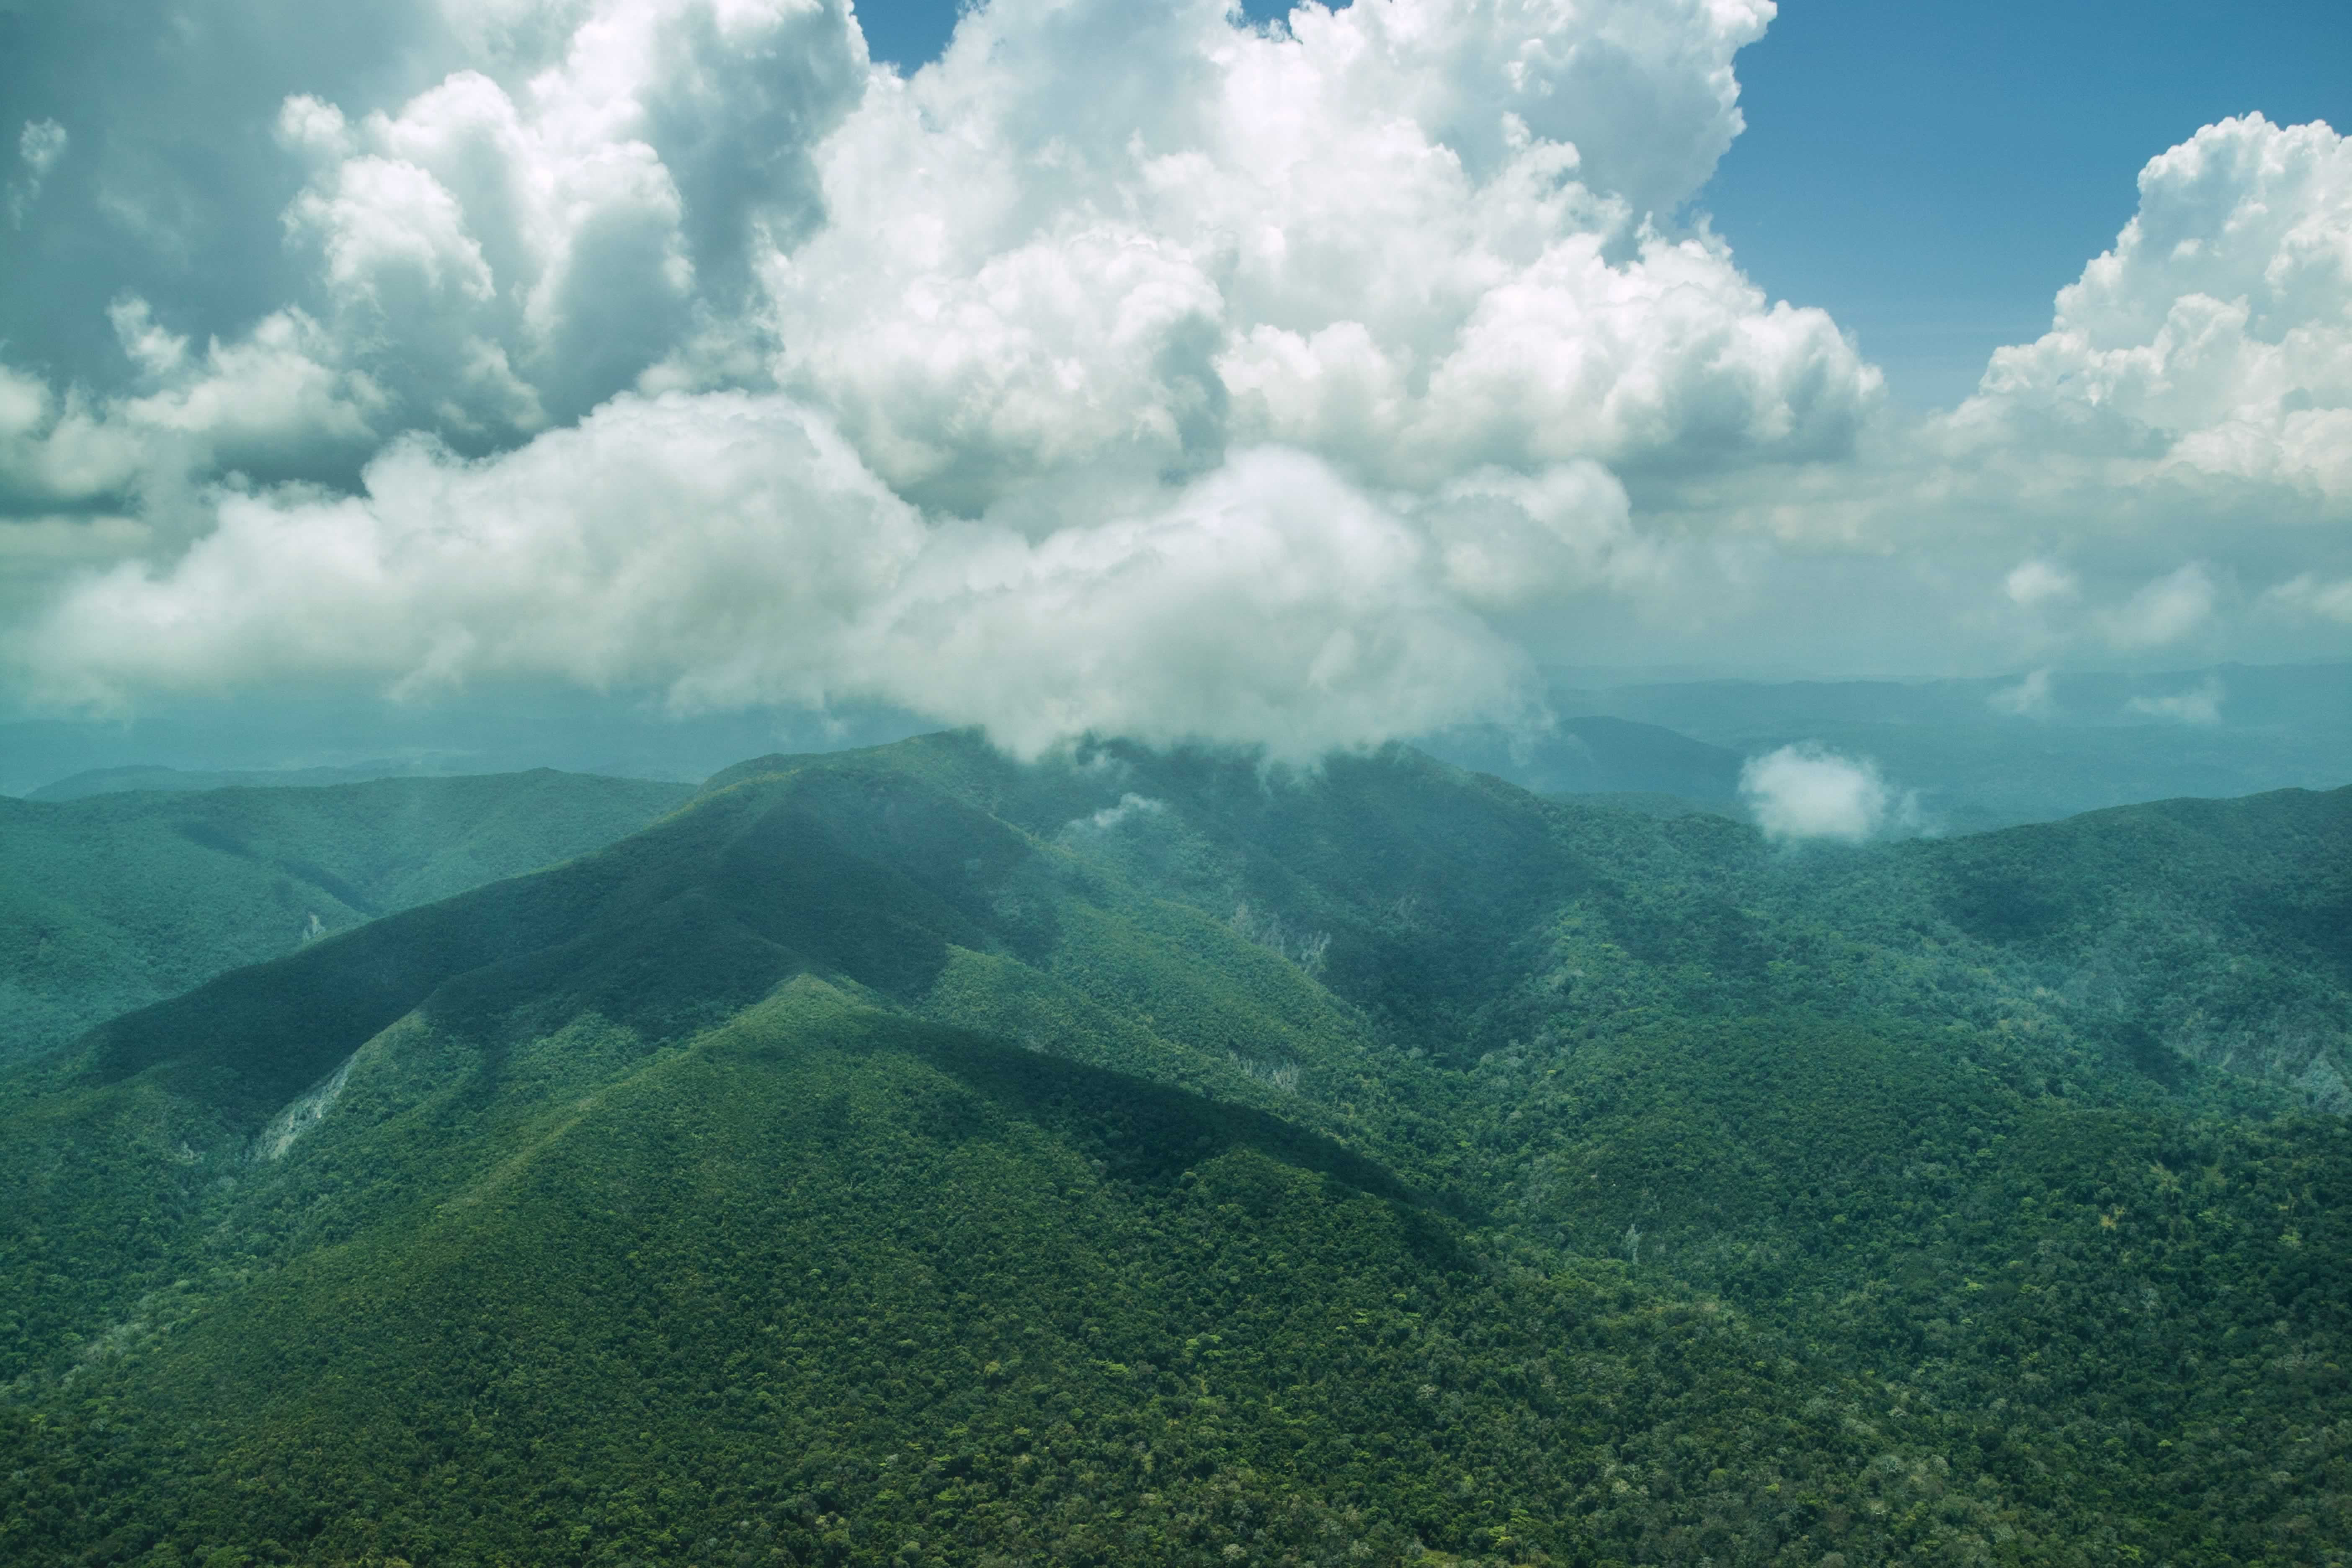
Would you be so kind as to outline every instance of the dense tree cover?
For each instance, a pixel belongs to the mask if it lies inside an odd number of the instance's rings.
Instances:
[[[2343,994],[2327,920],[2352,795],[2168,806],[1946,844],[1791,856],[1717,818],[1654,819],[1536,798],[1405,755],[1338,762],[1311,780],[1109,747],[1030,768],[942,736],[859,756],[747,763],[684,811],[596,856],[366,925],[124,1019],[0,1083],[0,1559],[44,1563],[1738,1562],[2318,1563],[2352,1550],[2344,1410],[2352,1136],[2303,1087],[2174,1050],[2173,999],[2263,964],[2235,1026],[2256,1032]],[[2066,992],[2116,921],[2185,937],[2160,984]],[[2021,929],[1984,916],[1988,884],[2071,904]],[[2341,1010],[2299,1070],[2342,1051]]]
[[[103,794],[56,803],[0,798],[0,1063],[56,1049],[103,1019],[184,991],[222,972],[281,955],[320,935],[601,847],[678,805],[691,792],[683,785],[543,771],[452,779],[395,779],[318,788],[234,788],[203,792]]]

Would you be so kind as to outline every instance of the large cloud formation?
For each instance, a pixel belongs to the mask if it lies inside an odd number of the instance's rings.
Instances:
[[[2325,124],[2280,128],[2256,114],[2215,124],[2149,163],[2139,178],[2140,209],[2110,249],[2058,295],[2053,328],[2037,342],[1998,351],[1979,392],[1954,421],[1969,434],[2057,447],[2087,456],[2142,458],[2189,474],[2273,481],[2323,497],[2352,496],[2352,149]]]
[[[2188,644],[2214,628],[2234,595],[2253,616],[2324,621],[2352,563],[2352,144],[2323,123],[2284,128],[2254,114],[2209,126],[2144,167],[2138,210],[2112,247],[2058,295],[2051,330],[2035,342],[1997,351],[1975,396],[1937,424],[1930,441],[1948,467],[1972,475],[1977,495],[2051,540],[2063,530],[2074,551],[2112,563],[2110,603],[2074,607],[2083,635],[2122,651]]]
[[[511,0],[415,17],[411,54],[438,63],[396,92],[344,79],[278,97],[262,126],[284,194],[257,221],[292,282],[268,310],[217,323],[153,289],[112,298],[113,379],[0,371],[0,524],[32,583],[10,644],[20,681],[47,700],[117,709],[150,692],[341,670],[414,699],[508,675],[662,690],[678,706],[878,701],[991,730],[1024,751],[1088,729],[1267,744],[1295,756],[1528,710],[1533,664],[1562,627],[1618,616],[1673,632],[1749,636],[1771,583],[1826,552],[1881,562],[1941,532],[1995,565],[1984,613],[1948,583],[1937,616],[2038,652],[2069,635],[2158,647],[2236,614],[2330,626],[2352,569],[2341,548],[2352,398],[2351,155],[2327,129],[2232,121],[2149,164],[2135,224],[2061,300],[2051,334],[1998,356],[1970,404],[1916,429],[1885,408],[1878,376],[1823,312],[1768,300],[1688,205],[1741,127],[1732,59],[1771,19],[1769,0],[1373,0],[1252,28],[1213,0],[998,0],[965,16],[945,57],[908,77],[875,64],[840,0]],[[2252,555],[2221,552],[2193,525],[2232,505],[2230,487],[2297,498]],[[48,185],[18,204],[32,226],[72,175],[74,126],[25,130]],[[2119,492],[2102,546],[2053,532],[2054,506],[2096,484]]]

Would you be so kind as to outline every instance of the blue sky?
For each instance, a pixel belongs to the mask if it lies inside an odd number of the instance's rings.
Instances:
[[[1765,38],[1738,57],[1748,127],[1701,197],[1751,275],[1776,293],[1829,307],[1887,371],[1897,392],[1921,403],[1952,403],[1972,388],[1992,348],[2033,335],[2047,324],[2051,297],[2112,240],[2135,208],[2134,177],[2149,158],[2222,118],[2256,110],[2280,124],[2323,119],[2341,130],[2352,125],[2352,5],[2323,0],[2216,4],[2210,0],[1986,0],[1966,5],[1854,0],[1787,0]]]

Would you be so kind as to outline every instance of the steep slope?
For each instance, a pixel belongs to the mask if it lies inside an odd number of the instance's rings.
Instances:
[[[1904,1436],[1876,1436],[1886,1397],[1857,1377],[1807,1377],[1787,1350],[1716,1305],[1664,1299],[1612,1263],[1541,1274],[1493,1267],[1443,1220],[1356,1184],[1378,1175],[1327,1143],[1188,1096],[870,1012],[805,979],[723,1028],[518,1129],[497,1161],[431,1187],[347,1240],[320,1237],[278,1265],[224,1258],[249,1280],[221,1295],[163,1291],[81,1364],[68,1405],[40,1426],[0,1415],[0,1548],[12,1562],[210,1560],[224,1549],[308,1561],[693,1561],[927,1563],[1009,1558],[1093,1563],[1399,1562],[1429,1548],[1507,1561],[1652,1556],[1694,1546],[1810,1562],[1826,1546],[1929,1549],[1999,1528],[2014,1508]],[[288,1208],[367,1164],[415,1107],[366,1130],[337,1127],[276,1172]],[[1906,1517],[1886,1505],[1937,1497],[1953,1506]]]
[[[2024,833],[1985,836],[1895,857],[1915,863],[1939,911],[1971,937],[2000,946],[2042,984],[2087,1014],[2114,1020],[2137,1056],[2158,1045],[2189,1058],[2305,1089],[2333,1110],[2352,1109],[2346,1073],[2352,1026],[2352,788],[2325,793],[2285,791],[2233,801],[2175,801],[2099,813]]]
[[[223,1550],[298,1561],[1402,1561],[1426,1551],[1506,1562],[1696,1561],[2332,1562],[2352,1545],[2342,1366],[2352,1349],[2352,1137],[2302,1100],[2119,1034],[2137,1001],[2044,995],[2035,974],[2130,909],[2203,922],[2218,960],[2326,934],[2244,913],[2335,896],[2299,867],[2339,843],[2339,796],[2168,806],[1963,843],[1790,856],[1719,817],[1665,822],[1538,798],[1402,753],[1336,761],[1312,778],[1109,746],[1029,767],[948,735],[860,754],[747,763],[650,829],[574,862],[371,923],[108,1025],[58,1058],[0,1077],[0,1370],[1,1553],[22,1561],[174,1562]],[[2031,869],[2083,893],[2065,921],[1989,924],[1967,889]],[[2336,983],[2283,946],[2266,950],[2299,984]]]
[[[593,849],[636,829],[691,793],[680,785],[541,772],[467,778],[385,780],[345,786],[100,795],[56,804],[0,799],[0,1062],[37,1055],[63,1044],[100,1020],[183,991],[221,972],[282,954],[321,934]]]

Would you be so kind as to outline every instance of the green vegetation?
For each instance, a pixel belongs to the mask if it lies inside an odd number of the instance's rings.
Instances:
[[[541,772],[467,778],[386,780],[339,786],[90,795],[57,803],[0,799],[0,1063],[59,1047],[103,1019],[179,993],[227,970],[278,956],[320,935],[601,847],[680,804],[691,791],[679,785]]]
[[[2352,1350],[2352,1138],[2327,1099],[2343,1064],[2352,792],[2143,807],[1968,840],[1789,854],[1732,823],[1548,801],[1403,753],[1335,762],[1313,779],[1107,746],[1027,768],[943,735],[845,757],[763,759],[719,777],[692,805],[594,855],[357,927],[121,1018],[0,1085],[0,1558],[27,1563],[2306,1563],[2352,1560],[2345,1366]]]

